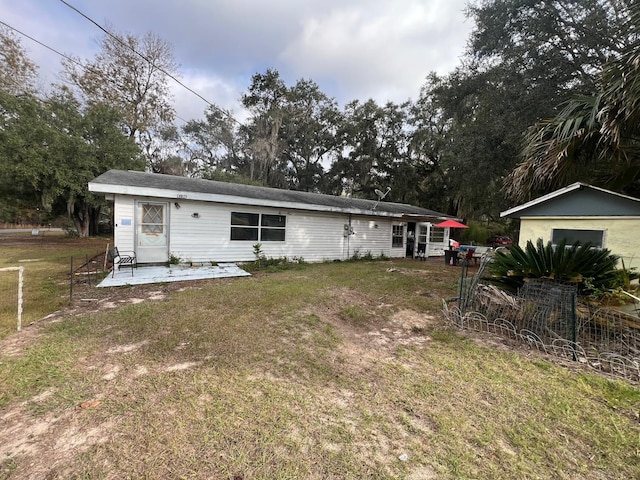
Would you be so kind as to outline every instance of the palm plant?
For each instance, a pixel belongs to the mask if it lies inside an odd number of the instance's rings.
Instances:
[[[515,244],[506,252],[499,251],[495,254],[493,262],[489,265],[490,281],[505,290],[515,291],[523,285],[526,279],[539,278],[555,280],[578,285],[578,291],[582,294],[591,294],[597,291],[606,291],[617,288],[620,278],[620,274],[616,267],[619,257],[612,254],[608,249],[594,249],[591,243],[580,244],[577,242],[568,248],[564,240],[554,247],[549,241],[545,246],[542,239],[538,239],[535,246],[532,241],[528,241],[525,250]]]
[[[523,160],[505,180],[505,191],[511,197],[518,200],[527,200],[534,195],[556,189],[575,181],[584,181],[608,188],[619,190],[627,189],[640,179],[640,39],[635,28],[640,22],[640,3],[630,4],[627,26],[630,32],[635,32],[633,39],[622,51],[621,55],[605,64],[601,76],[601,90],[595,95],[577,97],[567,102],[557,116],[540,122],[529,130],[525,138],[525,146],[522,153]]]

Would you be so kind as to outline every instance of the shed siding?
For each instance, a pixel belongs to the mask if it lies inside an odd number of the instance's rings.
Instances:
[[[553,229],[577,229],[602,230],[606,231],[604,248],[608,249],[614,254],[621,256],[625,263],[625,267],[634,266],[640,266],[640,260],[638,250],[638,238],[640,238],[640,218],[626,218],[622,219],[608,218],[581,218],[577,219],[569,218],[539,218],[531,219],[526,217],[521,219],[519,246],[524,248],[529,239],[535,244],[538,238],[542,238],[545,244],[550,241]]]

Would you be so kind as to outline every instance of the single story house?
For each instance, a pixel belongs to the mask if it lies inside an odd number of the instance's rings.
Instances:
[[[113,203],[115,245],[122,251],[134,251],[140,264],[164,263],[173,258],[194,262],[238,262],[255,260],[254,245],[260,242],[262,252],[268,257],[302,258],[306,261],[342,260],[369,253],[375,257],[382,255],[392,258],[442,255],[449,242],[449,228],[433,228],[436,223],[451,217],[431,210],[404,204],[327,195],[133,171],[111,170],[89,182],[89,191],[103,195]]]
[[[542,238],[545,244],[549,241],[556,245],[564,238],[569,245],[576,241],[585,242],[589,241],[597,247],[609,249],[612,253],[620,256],[626,267],[640,267],[640,199],[617,193],[601,188],[578,182],[503,212],[500,217],[520,219],[519,246],[524,247],[529,239],[535,243],[538,238]]]

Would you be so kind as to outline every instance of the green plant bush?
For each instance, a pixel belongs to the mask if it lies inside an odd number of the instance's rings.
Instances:
[[[492,262],[489,266],[490,280],[506,290],[515,291],[522,286],[527,278],[543,278],[577,284],[579,294],[601,296],[622,288],[624,281],[630,277],[637,278],[636,274],[625,269],[624,275],[616,268],[619,258],[606,249],[594,249],[591,243],[582,244],[576,243],[568,248],[564,241],[553,247],[550,241],[544,246],[542,239],[538,239],[535,246],[530,240],[524,249],[515,244],[507,252],[497,251]]]
[[[289,269],[299,265],[303,265],[306,263],[303,257],[293,257],[290,259],[286,257],[267,257],[262,249],[262,243],[257,243],[253,245],[253,253],[256,261],[245,264],[244,267],[247,271],[253,272],[261,270],[272,271],[277,271]]]

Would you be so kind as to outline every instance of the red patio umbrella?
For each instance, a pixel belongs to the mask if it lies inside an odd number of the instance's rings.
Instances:
[[[469,228],[468,226],[456,221],[452,219],[447,220],[435,225],[434,226],[438,228],[442,228],[446,227],[453,228]]]

